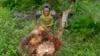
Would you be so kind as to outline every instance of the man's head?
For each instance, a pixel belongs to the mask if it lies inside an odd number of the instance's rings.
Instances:
[[[44,4],[43,7],[43,12],[44,16],[48,16],[50,14],[50,10],[51,8],[50,4]]]

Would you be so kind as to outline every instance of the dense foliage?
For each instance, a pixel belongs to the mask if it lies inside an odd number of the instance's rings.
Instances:
[[[22,36],[23,37],[27,35],[25,34],[28,34],[31,30],[32,29],[34,24],[33,24],[31,20],[30,22],[26,20],[23,21],[22,18],[19,22],[19,19],[14,19],[10,17],[10,11],[5,9],[1,7],[0,8],[0,56],[19,56],[17,48],[20,42]],[[21,30],[22,29],[24,30]]]
[[[100,1],[98,0],[78,0],[80,1],[76,0],[78,1],[76,2],[72,11],[73,14],[70,18],[69,16],[68,26],[67,28],[65,27],[63,34],[61,38],[63,43],[63,45],[61,49],[56,55],[57,56],[100,56],[100,19],[99,21],[100,15]],[[0,0],[0,56],[21,56],[21,55],[18,51],[18,49],[17,49],[20,42],[21,38],[25,36],[32,30],[34,26],[33,22],[34,22],[33,20],[23,19],[25,18],[20,19],[16,18],[12,18],[11,15],[12,11],[21,11],[25,10],[25,11],[36,9],[37,6],[39,10],[40,9],[43,7],[41,5],[46,2],[48,2],[52,4],[54,10],[55,9],[60,10],[64,10],[69,7],[67,6],[71,3],[70,2],[69,0],[65,2],[67,4],[64,4],[67,7],[61,6],[63,3],[60,3],[66,1],[64,0],[53,0],[56,2],[54,2],[51,0]],[[55,28],[57,28],[56,26]]]
[[[26,10],[32,10],[38,8],[36,9],[41,9],[43,7],[41,5],[45,3],[50,3],[52,7],[53,8],[59,10],[58,9],[58,4],[60,7],[60,3],[61,4],[59,0],[53,0],[55,1],[49,0],[1,0],[0,2],[3,7],[6,7],[12,10],[12,9],[15,10],[19,11]],[[57,6],[56,4],[57,2]],[[55,8],[55,7],[56,7],[57,8]]]

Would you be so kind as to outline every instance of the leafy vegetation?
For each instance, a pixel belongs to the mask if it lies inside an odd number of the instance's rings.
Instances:
[[[22,37],[26,36],[31,30],[32,29],[34,24],[33,25],[32,21],[22,21],[21,23],[21,20],[14,18],[16,19],[11,18],[10,15],[10,11],[5,9],[1,7],[0,8],[0,56],[19,56],[19,54],[17,48],[20,42],[21,38]],[[21,30],[22,29],[24,30]]]
[[[99,21],[100,15],[100,1],[98,0],[80,0],[76,2],[72,11],[73,15],[73,16],[69,18],[69,23],[67,24],[69,24],[67,28],[65,28],[63,34],[61,38],[62,40],[62,46],[61,50],[56,53],[56,56],[100,56],[100,43],[99,45],[100,41],[100,19]],[[26,11],[36,9],[37,5],[39,10],[40,9],[42,8],[41,5],[46,2],[50,2],[51,3],[53,7],[52,9],[59,10],[64,10],[68,7],[69,3],[70,5],[69,0],[64,3],[68,3],[64,5],[66,6],[66,8],[61,6],[62,3],[59,3],[64,1],[60,0],[55,0],[55,2],[54,2],[51,0],[0,0],[0,56],[21,56],[21,54],[19,53],[17,48],[20,42],[21,38],[22,38],[28,34],[32,29],[34,26],[33,22],[35,21],[31,20],[25,19],[12,18],[11,15],[12,11],[19,11],[28,10]],[[55,28],[57,28],[56,26]],[[56,8],[57,7],[59,8]]]

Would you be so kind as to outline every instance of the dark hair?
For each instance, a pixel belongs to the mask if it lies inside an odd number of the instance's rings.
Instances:
[[[47,3],[43,5],[43,9],[46,8],[48,8],[50,11],[51,7],[50,4]]]

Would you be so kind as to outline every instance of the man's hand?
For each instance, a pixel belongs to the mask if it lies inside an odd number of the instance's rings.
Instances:
[[[62,27],[58,27],[60,28],[57,30],[61,32],[63,30]]]
[[[61,33],[63,29],[61,28],[63,27],[59,27],[59,28],[56,35],[57,36]]]

